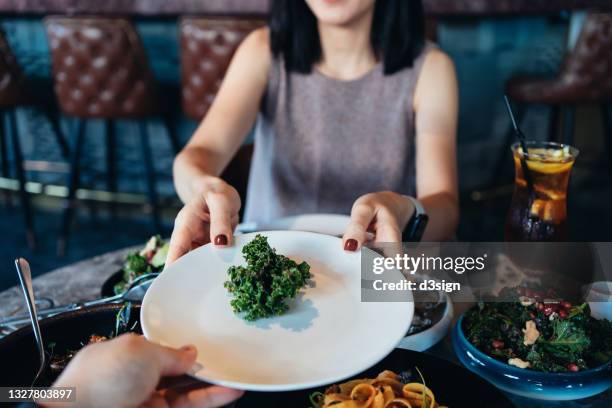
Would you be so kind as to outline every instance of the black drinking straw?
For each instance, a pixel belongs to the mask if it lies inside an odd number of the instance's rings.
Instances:
[[[521,167],[526,181],[529,194],[530,198],[530,206],[534,198],[534,189],[532,180],[530,172],[528,168],[526,157],[528,155],[528,151],[525,140],[525,136],[518,126],[507,95],[504,95],[504,97],[508,113],[510,117],[515,134],[519,141],[522,150],[522,154],[520,156]]]

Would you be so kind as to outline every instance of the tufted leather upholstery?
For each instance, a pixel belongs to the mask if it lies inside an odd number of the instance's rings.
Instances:
[[[249,32],[266,24],[264,20],[256,20],[217,18],[183,18],[180,24],[181,47],[182,102],[184,112],[190,119],[199,120],[204,116],[211,104],[218,90],[226,70],[237,47]]]
[[[0,109],[14,107],[26,102],[27,98],[23,75],[14,55],[11,50],[3,32],[0,29]]]
[[[611,5],[609,0],[422,0],[427,14],[444,15],[481,14],[498,14],[553,13],[568,10],[593,8],[603,8],[610,9]]]
[[[73,14],[127,15],[154,16],[164,15],[169,16],[186,14],[247,15],[258,14],[263,15],[268,12],[270,0],[109,0],[102,1],[90,0],[3,0],[0,3],[0,14],[17,14],[24,13],[44,15],[48,14],[69,12]],[[610,0],[423,0],[425,9],[429,14],[442,15],[471,14],[517,13],[554,13],[568,10],[604,8],[610,10],[612,6]]]
[[[507,85],[507,92],[509,96],[518,101],[550,104],[552,105],[612,101],[612,13],[590,13],[585,21],[583,28],[574,49],[567,57],[560,73],[557,78],[551,79],[529,78],[513,78]]]
[[[128,21],[120,19],[47,17],[45,21],[51,52],[55,93],[62,111],[68,115],[87,118],[135,118],[153,115],[157,110],[153,76],[148,64],[142,45],[134,28]]]

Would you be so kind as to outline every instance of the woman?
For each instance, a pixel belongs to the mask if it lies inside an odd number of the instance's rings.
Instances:
[[[245,221],[262,221],[302,213],[350,213],[351,221],[343,237],[343,247],[355,252],[363,243],[369,230],[379,242],[399,242],[418,200],[431,219],[424,234],[424,240],[436,241],[452,238],[458,221],[458,207],[455,152],[456,148],[457,88],[453,64],[447,56],[423,38],[423,10],[419,0],[272,0],[270,27],[259,29],[248,36],[238,49],[212,106],[188,144],[174,162],[175,187],[185,205],[176,218],[169,256],[169,263],[190,250],[210,241],[219,246],[230,245],[241,205],[238,192],[218,177],[255,124],[255,151],[251,170],[245,213]]]

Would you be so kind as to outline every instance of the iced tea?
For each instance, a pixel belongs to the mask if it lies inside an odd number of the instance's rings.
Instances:
[[[510,210],[506,221],[505,232],[505,241],[565,241],[567,237],[567,228],[566,224],[567,216],[567,191],[570,174],[577,155],[578,150],[570,146],[554,143],[544,142],[526,142],[528,152],[525,156],[533,185],[534,194],[530,195],[521,163],[522,149],[518,143],[513,145],[512,149],[515,166],[515,186]]]

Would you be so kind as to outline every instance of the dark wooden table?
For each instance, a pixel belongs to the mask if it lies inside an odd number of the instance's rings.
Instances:
[[[96,0],[0,0],[0,14],[27,14],[31,15],[60,14],[116,14],[135,16],[175,16],[183,14],[233,14],[242,15],[263,14],[267,12],[270,0],[108,0],[101,1]],[[427,13],[434,15],[475,15],[545,13],[553,13],[565,10],[574,10],[590,8],[604,8],[612,11],[612,1],[608,0],[423,0]]]
[[[101,288],[106,279],[121,268],[127,254],[138,250],[143,246],[136,246],[115,251],[88,259],[52,271],[33,279],[33,288],[37,299],[51,299],[56,306],[97,299],[101,297]],[[24,297],[19,286],[15,286],[0,293],[0,318],[6,318],[23,313],[27,313]]]
[[[123,249],[108,253],[67,266],[48,273],[34,279],[33,284],[36,296],[50,298],[58,305],[95,299],[100,297],[100,289],[103,281],[120,268],[127,254],[140,248],[140,246]],[[589,399],[573,401],[540,401],[507,394],[516,406],[520,408],[599,408],[610,407],[612,399],[612,389]],[[23,295],[18,287],[13,287],[0,293],[0,317],[6,317],[24,312],[25,308]],[[459,364],[453,352],[449,333],[441,342],[425,352]],[[455,303],[455,320],[471,305],[464,303]]]

